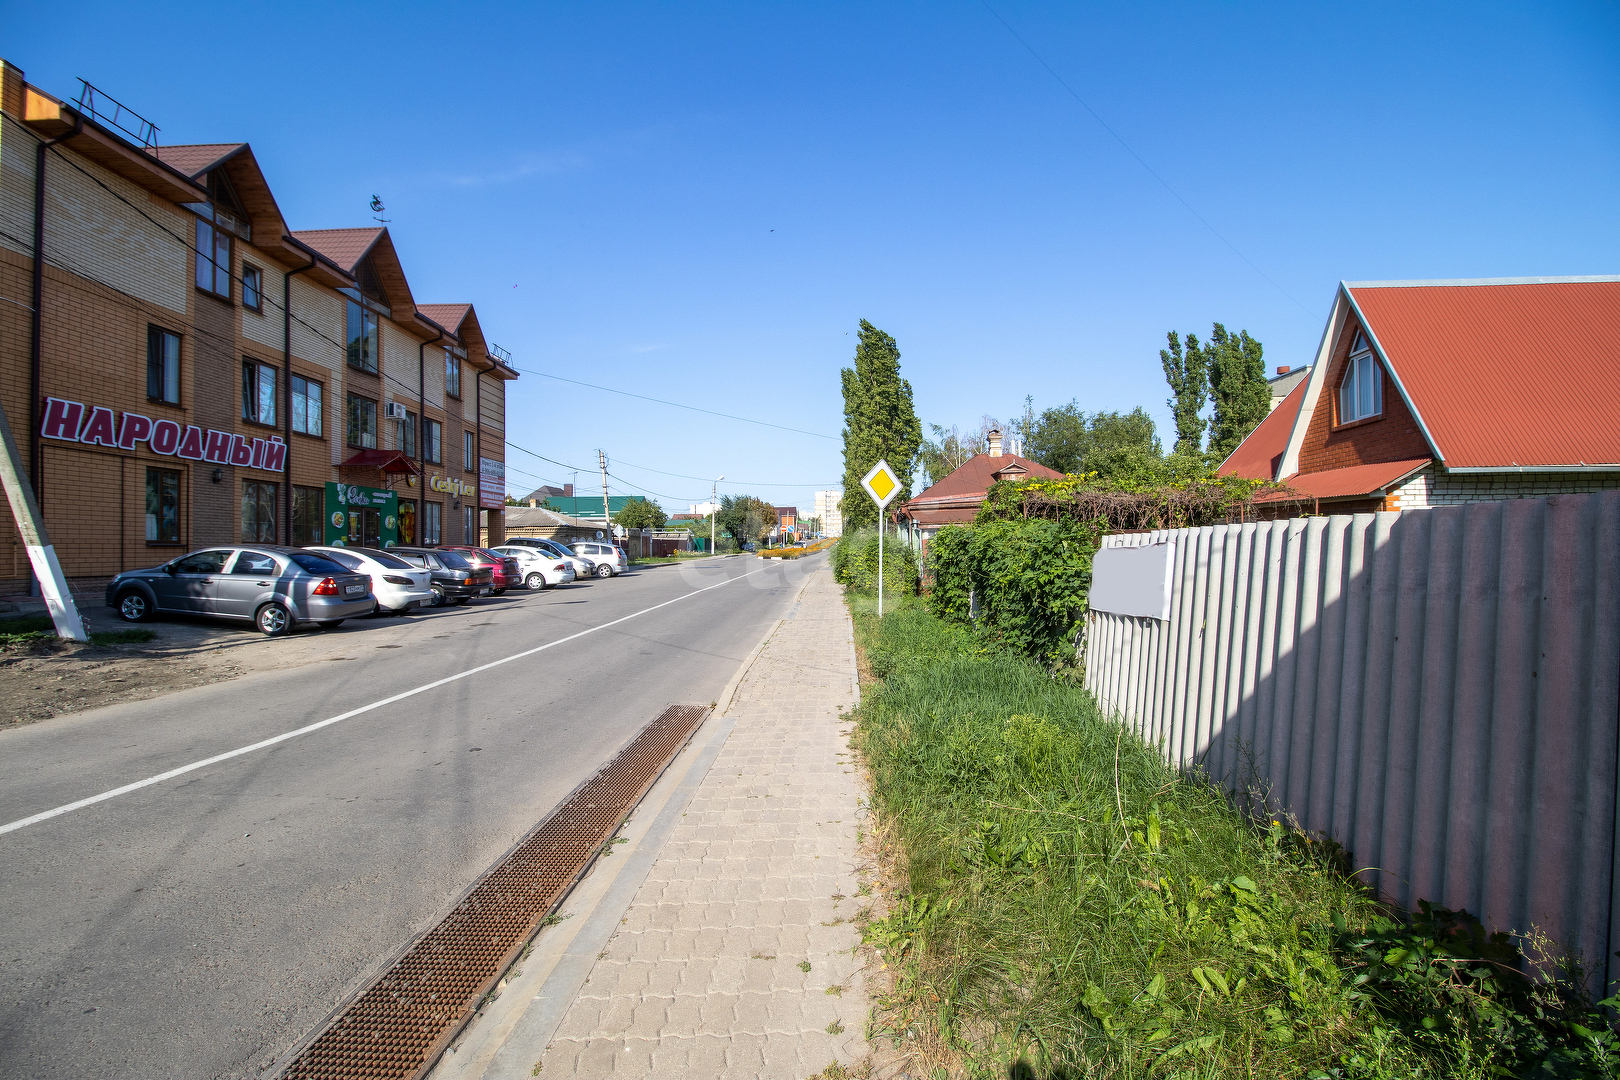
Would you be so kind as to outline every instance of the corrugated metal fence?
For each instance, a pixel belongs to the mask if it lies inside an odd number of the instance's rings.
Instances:
[[[1213,778],[1233,788],[1258,780],[1305,829],[1337,839],[1384,893],[1409,908],[1420,899],[1475,912],[1493,929],[1527,930],[1532,924],[1583,952],[1592,973],[1616,979],[1617,734],[1620,730],[1620,491],[1390,513],[1301,519],[1106,537],[1105,547],[1176,542],[1169,621],[1093,612],[1088,618],[1086,682],[1100,702],[1182,766],[1202,765]]]

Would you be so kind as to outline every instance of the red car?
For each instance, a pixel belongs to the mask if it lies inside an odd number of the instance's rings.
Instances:
[[[479,547],[455,545],[438,545],[439,549],[457,552],[477,569],[489,568],[492,573],[492,595],[502,595],[508,589],[522,584],[522,574],[516,559]]]

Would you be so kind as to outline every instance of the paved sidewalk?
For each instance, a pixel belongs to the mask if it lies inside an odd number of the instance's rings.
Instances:
[[[849,617],[829,567],[823,564],[739,684],[728,713],[736,725],[543,1055],[541,1077],[680,1076],[803,1078],[864,1057],[868,997],[855,950],[860,937],[851,920],[860,905],[856,839],[864,793],[846,745],[850,725],[839,716],[854,704],[854,660]]]

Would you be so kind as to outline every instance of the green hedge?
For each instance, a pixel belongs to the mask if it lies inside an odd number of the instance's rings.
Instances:
[[[832,561],[836,580],[842,584],[861,589],[876,589],[879,563],[879,542],[876,530],[861,530],[842,536],[833,550]],[[884,539],[883,568],[885,591],[892,595],[914,594],[917,586],[917,566],[914,552],[897,536],[892,534]]]
[[[969,622],[969,590],[976,594],[979,608],[978,633],[989,642],[1038,659],[1049,665],[1068,661],[1074,656],[1074,639],[1085,613],[1092,558],[1100,537],[1099,527],[1070,520],[998,520],[979,525],[947,527],[934,537],[929,550],[935,582],[929,606],[941,618],[960,624]]]

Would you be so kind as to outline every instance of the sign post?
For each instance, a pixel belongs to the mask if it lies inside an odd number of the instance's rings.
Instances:
[[[884,556],[884,511],[889,502],[899,493],[900,487],[899,481],[886,461],[880,459],[862,479],[860,483],[876,504],[878,509],[879,539],[878,614],[880,620],[883,614]]]

